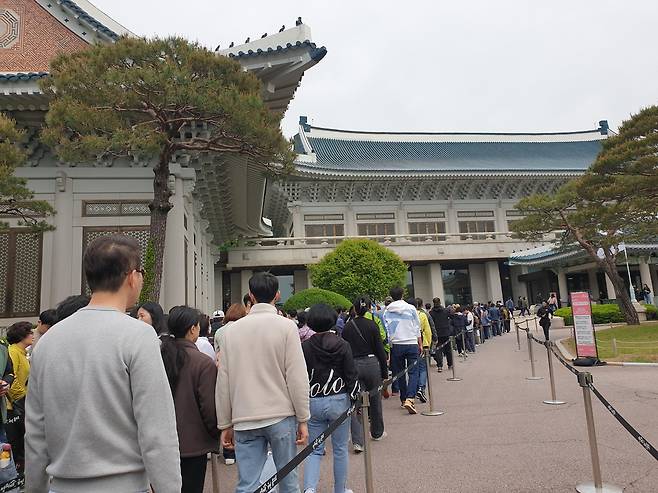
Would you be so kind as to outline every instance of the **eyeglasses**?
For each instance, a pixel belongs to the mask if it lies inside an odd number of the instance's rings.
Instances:
[[[146,270],[143,268],[138,268],[140,269],[135,269],[135,271],[140,273],[143,277],[146,275]]]

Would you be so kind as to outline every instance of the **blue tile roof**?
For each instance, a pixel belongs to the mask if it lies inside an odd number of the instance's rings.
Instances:
[[[7,81],[20,81],[35,80],[47,77],[49,72],[30,72],[28,73],[12,73],[0,74],[0,82]]]
[[[577,172],[586,170],[592,163],[601,149],[601,140],[579,141],[559,141],[553,137],[544,142],[482,142],[485,138],[478,138],[476,142],[434,141],[441,139],[432,138],[419,142],[395,141],[395,134],[388,134],[386,141],[378,140],[375,133],[372,141],[319,137],[313,137],[313,128],[322,129],[306,125],[301,128],[315,155],[315,162],[302,161],[306,169],[328,170],[334,172],[346,171],[387,172],[400,171],[411,172],[462,171],[520,171]],[[294,137],[295,149],[299,154],[304,154],[303,138],[299,134]],[[501,134],[491,134],[498,136],[494,140],[500,140]]]
[[[105,35],[114,40],[118,39],[121,36],[94,18],[81,8],[72,0],[60,0],[60,4],[75,14],[81,19]]]
[[[288,43],[284,46],[279,45],[275,48],[270,47],[266,49],[248,50],[247,52],[243,51],[239,51],[236,53],[231,53],[227,56],[231,58],[243,58],[261,56],[259,55],[274,53],[283,53],[292,50],[305,47],[310,49],[311,58],[318,63],[327,53],[327,49],[324,47],[319,47],[314,43],[308,40],[303,41],[298,41],[295,43]]]

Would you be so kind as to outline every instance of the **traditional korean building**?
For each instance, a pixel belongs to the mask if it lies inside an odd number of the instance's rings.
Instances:
[[[437,295],[447,302],[496,301],[511,296],[532,296],[537,288],[532,283],[533,267],[515,254],[536,246],[515,240],[508,227],[519,216],[513,205],[522,197],[538,191],[551,193],[567,180],[582,173],[592,163],[609,131],[606,120],[586,131],[553,133],[406,133],[330,129],[312,125],[302,116],[294,143],[297,154],[296,173],[282,180],[271,181],[245,157],[178,155],[171,164],[170,185],[174,207],[169,214],[161,302],[165,309],[184,302],[208,312],[242,298],[250,275],[257,270],[269,270],[278,275],[284,296],[311,285],[306,266],[318,261],[345,237],[373,238],[399,254],[410,265],[408,284],[415,294],[427,300]],[[133,236],[146,248],[152,183],[151,162],[119,159],[76,164],[59,161],[37,138],[49,103],[37,83],[48,74],[49,61],[59,53],[85,49],[90,43],[111,43],[131,32],[85,0],[0,0],[0,111],[7,112],[27,130],[28,161],[16,174],[26,178],[39,199],[50,201],[58,212],[52,219],[55,230],[41,234],[27,233],[10,217],[11,232],[0,235],[0,325],[35,316],[67,296],[86,291],[81,258],[87,243],[101,235],[118,232]],[[235,59],[263,81],[263,99],[272,111],[285,112],[305,73],[323,58],[328,50],[313,43],[309,26],[301,25],[218,53]]]
[[[152,163],[120,159],[77,164],[61,162],[38,140],[39,133],[49,102],[39,89],[38,81],[48,75],[49,61],[59,53],[81,50],[93,43],[113,43],[121,36],[133,36],[131,32],[85,0],[0,0],[0,111],[10,114],[29,133],[25,145],[29,160],[16,174],[26,178],[37,199],[50,201],[58,212],[52,219],[55,230],[41,234],[26,233],[12,218],[2,218],[12,226],[11,232],[0,235],[0,326],[18,319],[34,319],[41,310],[52,307],[67,296],[87,291],[82,269],[82,254],[88,242],[101,235],[119,232],[135,237],[145,249],[148,238],[149,212],[148,203],[152,196]],[[215,296],[215,266],[219,258],[218,245],[235,236],[271,235],[270,227],[262,217],[266,180],[260,169],[244,158],[178,156],[171,163],[170,185],[174,207],[168,217],[164,278],[160,300],[164,307],[187,303],[208,312],[220,304],[221,296]],[[319,62],[327,50],[312,43],[310,28],[302,24],[248,45],[238,46],[233,56],[263,81],[263,100],[272,111],[282,112],[287,109],[305,71]]]

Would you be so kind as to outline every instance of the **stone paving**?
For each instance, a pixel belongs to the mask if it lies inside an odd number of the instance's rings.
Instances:
[[[568,403],[561,406],[544,405],[542,401],[550,398],[546,350],[540,345],[534,345],[538,375],[544,376],[545,380],[531,381],[525,379],[530,373],[525,334],[521,333],[521,352],[517,351],[516,337],[513,332],[477,347],[478,352],[465,362],[457,361],[458,382],[445,381],[449,374],[445,371],[440,374],[432,367],[433,388],[444,415],[436,417],[412,416],[400,410],[398,401],[392,398],[384,403],[387,438],[380,442],[372,442],[375,491],[380,492],[563,492],[574,491],[576,483],[593,480],[583,405],[582,391],[573,375],[555,360],[557,396]],[[593,395],[594,412],[604,481],[618,485],[628,493],[658,493],[658,464],[621,426]],[[595,386],[654,447],[658,444],[658,369],[650,367],[610,367],[591,368]],[[365,491],[362,455],[351,455],[349,487],[356,493]],[[234,491],[236,467],[221,464],[220,471],[222,493]],[[329,448],[318,493],[331,492],[331,465]],[[553,330],[552,339],[568,337],[569,330]],[[206,491],[211,492],[209,470]],[[419,405],[419,411],[430,405]],[[532,330],[537,338],[544,338]]]

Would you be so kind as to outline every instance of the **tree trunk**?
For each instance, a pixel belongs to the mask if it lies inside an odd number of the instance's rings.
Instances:
[[[154,258],[155,256],[153,283],[148,294],[148,299],[156,302],[160,302],[160,291],[162,280],[167,221],[167,216],[172,207],[169,199],[172,194],[168,187],[169,171],[169,163],[171,156],[171,152],[167,149],[161,153],[159,162],[154,169],[153,191],[154,193],[153,200],[149,205],[151,211],[149,236],[153,244]]]
[[[639,317],[637,312],[634,307],[629,294],[629,290],[627,289],[621,276],[619,275],[614,257],[606,257],[606,259],[600,262],[611,281],[614,287],[616,296],[619,303],[620,309],[627,323],[631,325],[639,325]]]

